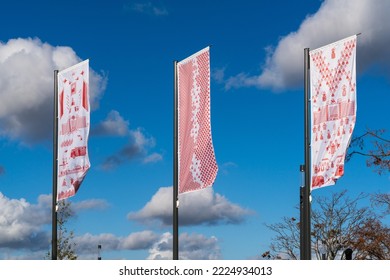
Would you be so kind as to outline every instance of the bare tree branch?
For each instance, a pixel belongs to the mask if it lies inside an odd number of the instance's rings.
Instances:
[[[321,259],[324,253],[326,259],[333,260],[340,257],[342,253],[345,249],[350,248],[354,250],[356,259],[366,258],[379,259],[390,259],[389,244],[384,245],[383,243],[388,241],[389,228],[380,223],[380,218],[368,207],[363,207],[359,206],[361,201],[368,198],[368,194],[361,194],[354,198],[347,197],[347,190],[334,194],[330,197],[316,197],[313,202],[312,217],[312,229],[311,236],[312,252],[317,259]],[[281,222],[273,224],[265,225],[276,234],[270,245],[270,250],[261,255],[265,258],[270,258],[299,259],[300,244],[299,223],[296,218],[292,218],[284,217]],[[361,242],[365,235],[372,239],[363,239],[367,242]],[[385,197],[385,203],[388,203],[388,197]]]
[[[353,155],[357,154],[362,156],[367,157],[366,165],[370,167],[374,167],[376,172],[381,175],[386,172],[390,172],[390,140],[382,136],[385,132],[385,130],[371,130],[367,129],[367,132],[357,137],[353,138],[351,142],[349,147],[349,151],[346,157],[347,161],[351,159]],[[370,139],[371,150],[365,151],[363,150],[367,150],[365,140]]]

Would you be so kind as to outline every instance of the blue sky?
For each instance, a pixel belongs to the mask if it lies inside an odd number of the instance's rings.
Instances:
[[[234,1],[142,1],[71,1],[60,2],[46,1],[14,1],[3,3],[0,13],[0,163],[0,259],[42,259],[50,248],[52,160],[52,126],[53,70],[63,69],[85,59],[90,59],[91,75],[91,131],[89,143],[91,169],[76,196],[70,199],[77,214],[67,227],[74,230],[80,259],[93,259],[97,257],[97,245],[101,243],[103,259],[137,259],[170,258],[171,224],[170,226],[173,146],[173,61],[182,59],[211,44],[211,116],[213,141],[219,172],[213,188],[180,196],[180,257],[191,259],[254,259],[268,249],[272,235],[264,225],[279,221],[284,216],[296,215],[301,179],[298,166],[303,163],[303,50],[307,47],[313,49],[359,32],[357,52],[357,120],[354,135],[360,135],[367,129],[389,129],[390,27],[386,25],[390,3],[384,0],[371,1],[367,0],[257,1],[248,0]],[[312,196],[321,195],[325,196],[346,189],[352,197],[361,192],[389,192],[390,181],[389,174],[379,176],[366,166],[364,158],[354,157],[346,166],[345,174],[335,186],[314,191]]]

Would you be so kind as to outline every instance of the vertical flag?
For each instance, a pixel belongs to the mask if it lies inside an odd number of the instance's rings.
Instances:
[[[209,47],[208,47],[177,63],[178,91],[178,194],[197,190],[212,186],[216,177],[218,169],[214,153],[211,134],[210,107],[210,57]]]
[[[58,75],[58,124],[58,158],[57,195],[57,200],[61,200],[75,195],[79,188],[90,166],[87,144],[89,134],[90,120],[89,87],[89,59],[85,61],[59,72]]]
[[[311,106],[311,190],[335,184],[336,180],[340,178],[344,173],[344,161],[346,153],[356,121],[356,46],[357,36],[355,35],[318,49],[310,51],[310,70]]]

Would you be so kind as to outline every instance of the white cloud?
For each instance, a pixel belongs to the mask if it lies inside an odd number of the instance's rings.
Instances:
[[[75,237],[74,241],[76,244],[76,253],[79,259],[96,259],[98,251],[97,248],[101,244],[101,255],[115,251],[119,251],[148,250],[150,255],[146,258],[151,260],[163,259],[172,260],[172,235],[168,232],[161,235],[148,230],[132,233],[124,237],[119,237],[109,233],[97,235],[93,235],[89,233]],[[180,259],[196,260],[197,259],[222,259],[217,237],[213,237],[208,238],[200,234],[194,234],[182,233],[179,238],[180,248]]]
[[[48,233],[43,229],[44,225],[51,223],[51,196],[47,195],[41,195],[38,199],[38,204],[31,204],[24,199],[11,199],[6,197],[0,192],[0,248],[11,248],[15,249],[22,248],[28,248],[32,251],[48,247],[50,240]]]
[[[153,153],[147,156],[143,159],[143,163],[147,164],[148,163],[152,163],[160,161],[163,159],[162,155],[158,153]]]
[[[213,236],[208,238],[203,235],[199,234],[192,234],[184,233],[179,236],[180,251],[179,254],[179,258],[182,260],[212,260],[221,259],[222,257],[217,238]],[[172,260],[172,237],[171,233],[164,233],[161,237],[159,241],[155,243],[149,251],[149,255],[147,259],[154,260]]]
[[[211,74],[212,79],[216,81],[218,83],[222,83],[224,82],[226,67],[222,67],[224,68],[218,68],[212,69]]]
[[[97,253],[97,246],[101,244],[102,251],[107,252],[113,251],[134,250],[145,250],[151,248],[155,242],[159,241],[159,235],[151,231],[143,231],[139,232],[132,233],[127,236],[123,237],[119,237],[109,233],[94,235],[88,233],[81,236],[76,236],[74,240],[76,245],[75,249],[77,254],[80,258],[91,259],[95,258]]]
[[[10,258],[35,259],[34,255],[39,259],[43,259],[50,248],[51,232],[47,226],[52,224],[51,206],[52,200],[52,195],[40,195],[36,204],[32,204],[24,199],[12,199],[5,196],[0,191],[0,247],[2,252],[7,254],[0,254],[0,258]],[[70,204],[74,214],[83,210],[92,209],[103,209],[107,207],[107,203],[103,200],[97,199],[90,199]],[[137,238],[140,240],[147,238],[148,234],[142,234],[142,238]]]
[[[212,188],[207,188],[200,191],[184,194],[179,197],[180,203],[179,209],[180,213],[179,217],[181,225],[196,225],[203,224],[212,225],[224,223],[229,224],[237,224],[243,222],[246,216],[251,214],[252,212],[228,201],[224,196],[214,192]],[[158,221],[167,226],[172,224],[172,187],[162,187],[157,192],[145,206],[140,210],[136,212],[132,212],[128,214],[128,219],[148,224],[154,221]]]
[[[388,49],[390,42],[390,27],[388,23],[388,12],[390,8],[390,2],[386,0],[346,0],[342,1],[336,0],[325,0],[317,12],[313,15],[308,16],[302,23],[297,31],[292,32],[280,40],[276,48],[266,47],[267,56],[262,73],[257,76],[241,73],[226,80],[225,88],[256,86],[262,88],[271,88],[275,90],[282,90],[288,88],[301,86],[303,82],[303,56],[304,48],[314,49],[354,34],[363,33],[358,39],[357,60],[358,69],[365,70],[374,64],[385,70],[385,74],[389,77],[390,65],[390,53]]]
[[[138,232],[130,234],[130,235],[123,239],[120,245],[120,249],[133,250],[137,250],[149,248],[157,239],[158,237],[159,236],[151,231],[144,231],[142,232]]]
[[[124,10],[127,11],[133,11],[139,13],[151,15],[156,16],[167,16],[168,14],[168,10],[164,7],[155,5],[150,2],[136,2],[138,3],[133,3],[125,4],[124,6]]]
[[[138,128],[134,130],[127,129],[127,135],[129,139],[128,143],[123,147],[115,153],[106,158],[101,167],[104,170],[110,170],[115,168],[122,164],[132,160],[138,159],[145,164],[152,163],[159,161],[163,158],[161,154],[155,153],[149,154],[150,150],[155,147],[156,143],[155,138],[146,136],[142,129]]]
[[[149,151],[156,146],[155,138],[146,136],[142,128],[130,129],[130,122],[122,117],[118,111],[113,110],[107,115],[106,119],[101,122],[91,130],[91,135],[96,136],[113,136],[128,137],[128,143],[115,153],[107,157],[100,167],[104,170],[110,170],[115,168],[122,164],[135,159],[139,159],[144,164],[154,163],[162,160],[163,158],[161,154],[155,152],[150,154]]]
[[[113,110],[107,115],[107,116],[105,120],[100,123],[95,127],[91,130],[91,135],[104,136],[125,136],[129,134],[129,121],[123,119],[123,117],[117,111]]]
[[[228,175],[231,170],[236,168],[239,166],[236,163],[232,162],[226,162],[221,165],[221,172],[226,175]]]
[[[96,209],[101,210],[105,209],[109,206],[107,202],[107,201],[100,199],[90,199],[81,201],[77,202],[73,202],[71,205],[71,208],[72,212],[77,213],[84,210]]]
[[[53,104],[54,70],[61,70],[81,61],[72,48],[61,46],[52,46],[37,39],[25,38],[19,38],[17,39],[12,39],[5,43],[0,42],[0,137],[3,137],[14,140],[19,140],[24,143],[29,144],[51,139],[53,115]],[[94,108],[98,107],[98,103],[101,96],[105,89],[106,82],[106,78],[91,69],[90,75],[91,105]]]
[[[49,251],[51,237],[47,225],[51,224],[51,195],[43,195],[39,196],[37,204],[32,204],[23,199],[11,199],[6,197],[0,192],[0,259],[43,259]],[[74,238],[76,253],[79,259],[96,259],[98,251],[97,249],[98,245],[102,245],[102,253],[107,252],[122,251],[149,250],[149,259],[155,259],[159,258],[166,259],[172,259],[172,237],[170,233],[160,234],[148,230],[138,232],[134,232],[126,236],[119,236],[109,233],[104,233],[96,235],[88,233]],[[213,237],[208,237],[198,234],[192,234],[184,233],[180,235],[180,259],[217,259],[221,258],[221,254],[217,238]],[[70,204],[77,211],[105,207],[106,203],[101,200],[89,200]]]

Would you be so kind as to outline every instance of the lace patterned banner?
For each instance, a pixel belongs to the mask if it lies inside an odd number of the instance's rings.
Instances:
[[[210,61],[209,46],[177,64],[178,86],[178,161],[178,181],[179,193],[183,193],[197,190],[212,186],[216,177],[218,169],[213,148],[211,132],[210,109]]]

